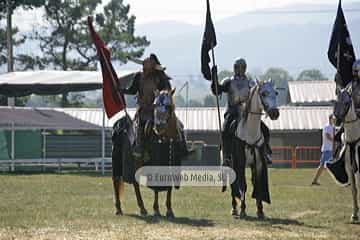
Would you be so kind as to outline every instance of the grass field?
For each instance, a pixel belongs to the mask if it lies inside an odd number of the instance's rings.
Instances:
[[[126,195],[123,201],[124,216],[114,216],[112,185],[110,176],[103,177],[95,174],[84,174],[66,173],[62,174],[0,175],[0,239],[327,239],[360,239],[360,225],[350,225],[350,217],[352,209],[350,188],[341,188],[335,185],[326,172],[322,177],[320,186],[311,187],[309,183],[315,170],[307,169],[292,170],[286,169],[270,169],[270,176],[272,205],[265,205],[265,213],[268,218],[264,221],[255,220],[256,211],[254,201],[248,197],[248,212],[249,218],[245,220],[233,219],[230,215],[231,204],[229,191],[225,193],[221,193],[219,188],[194,188],[184,187],[173,193],[173,205],[177,219],[169,220],[165,218],[143,217],[139,216],[134,193],[132,186],[126,185]],[[151,191],[143,186],[142,191],[147,209],[151,214],[153,195]],[[166,196],[162,194],[160,199],[162,214],[165,213],[164,201]]]

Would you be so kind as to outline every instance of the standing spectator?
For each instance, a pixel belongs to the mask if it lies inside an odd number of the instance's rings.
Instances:
[[[323,128],[322,133],[322,141],[321,154],[320,163],[319,167],[318,167],[314,178],[312,182],[312,185],[320,185],[318,181],[319,178],[323,171],[325,167],[326,162],[330,161],[331,160],[333,156],[334,126],[334,118],[332,114],[329,117],[329,123]]]

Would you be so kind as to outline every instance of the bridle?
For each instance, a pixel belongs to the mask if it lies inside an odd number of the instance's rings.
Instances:
[[[258,85],[252,90],[254,91],[251,91],[250,95],[247,101],[246,102],[246,108],[244,112],[245,112],[246,116],[245,118],[247,119],[248,114],[257,115],[265,115],[265,113],[261,111],[262,112],[256,112],[250,111],[251,103],[252,100],[254,96],[256,91],[259,87],[259,85]]]
[[[358,118],[357,113],[355,119],[350,120],[346,121],[345,118],[346,120],[346,115],[348,114],[352,107],[353,108],[354,106],[353,99],[351,99],[351,95],[349,96],[351,100],[350,101],[350,105],[344,116],[344,119],[342,121],[343,125],[346,125],[351,124],[358,121],[359,120],[359,116]]]
[[[155,104],[154,110],[156,111],[156,108],[163,107],[165,108],[166,114],[166,119],[164,121],[168,126],[169,121],[174,117],[175,111],[173,103],[169,104],[171,105],[167,105]],[[159,132],[156,126],[156,124],[154,124],[153,129],[156,135],[160,136],[163,132]]]

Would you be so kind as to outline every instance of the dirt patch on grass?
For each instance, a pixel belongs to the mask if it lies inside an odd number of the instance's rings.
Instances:
[[[180,226],[171,224],[167,225],[148,225],[136,224],[129,226],[108,226],[100,229],[78,230],[73,230],[65,228],[20,229],[9,228],[7,229],[0,229],[0,239],[8,240],[9,239],[37,239],[41,240],[54,239],[54,240],[73,239],[77,240],[82,239],[130,239],[150,240],[195,239],[299,239],[328,238],[327,234],[318,232],[300,231],[272,228],[257,228],[243,227],[239,221],[239,227],[202,227]]]
[[[290,215],[290,218],[293,219],[298,219],[306,216],[320,214],[321,212],[322,211],[307,210],[306,211],[298,212],[296,212]]]

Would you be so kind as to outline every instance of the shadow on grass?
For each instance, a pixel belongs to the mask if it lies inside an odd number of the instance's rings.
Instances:
[[[215,226],[214,222],[212,220],[204,219],[191,219],[186,217],[182,217],[168,218],[164,216],[155,216],[149,215],[145,216],[141,216],[134,214],[126,214],[125,216],[131,217],[145,222],[151,224],[156,224],[162,222],[168,222],[181,225],[195,226],[198,227],[211,227]]]
[[[348,221],[350,222],[346,222],[346,224],[351,225],[355,225],[359,226],[360,224],[360,222],[354,222]]]
[[[309,225],[294,219],[286,219],[267,217],[262,220],[260,220],[256,217],[251,216],[248,216],[242,220],[254,222],[258,222],[260,226],[265,226],[269,227],[269,226],[282,229],[281,225],[282,226],[299,226],[318,229],[324,228],[321,226]]]

